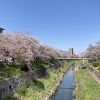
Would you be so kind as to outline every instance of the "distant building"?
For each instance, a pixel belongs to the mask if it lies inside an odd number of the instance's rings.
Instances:
[[[69,48],[69,52],[71,56],[75,53],[74,52],[73,48]]]
[[[2,31],[4,30],[6,30],[0,27],[0,33],[4,32]]]

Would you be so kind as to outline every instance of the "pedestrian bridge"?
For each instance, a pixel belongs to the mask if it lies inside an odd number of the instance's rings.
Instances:
[[[70,57],[68,58],[57,58],[55,59],[64,60],[88,60],[93,58],[84,58],[78,57],[80,58],[76,57],[78,58]]]

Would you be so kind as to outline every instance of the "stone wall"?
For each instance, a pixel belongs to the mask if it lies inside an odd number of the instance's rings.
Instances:
[[[17,86],[25,82],[30,80],[34,80],[35,79],[34,76],[34,72],[29,72],[22,74],[22,75],[9,78],[2,80],[0,80],[0,100],[3,100],[4,97],[9,95],[10,94],[15,91]]]

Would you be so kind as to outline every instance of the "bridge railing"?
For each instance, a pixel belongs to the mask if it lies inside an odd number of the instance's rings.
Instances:
[[[65,57],[59,58],[59,57],[55,59],[57,59],[61,60],[59,59],[66,60],[88,60],[93,58],[77,58],[73,57],[63,58]]]

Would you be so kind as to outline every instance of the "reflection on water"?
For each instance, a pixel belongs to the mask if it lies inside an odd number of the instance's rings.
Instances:
[[[58,89],[56,93],[51,99],[52,100],[73,100],[73,95],[74,81],[74,74],[72,68],[74,66],[71,66],[71,69],[67,72],[65,74],[63,78],[63,80]]]

